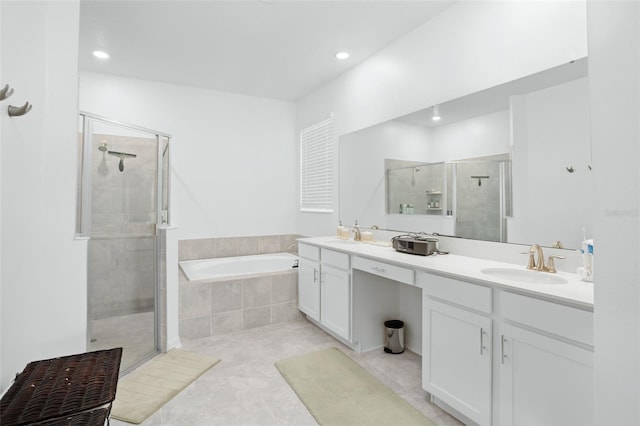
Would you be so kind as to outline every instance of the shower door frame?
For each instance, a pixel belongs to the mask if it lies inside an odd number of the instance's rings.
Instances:
[[[76,238],[91,239],[91,202],[92,184],[91,169],[93,153],[91,149],[91,144],[93,136],[93,122],[97,121],[106,124],[126,129],[148,133],[155,136],[156,146],[155,207],[155,222],[153,226],[154,250],[154,340],[154,352],[144,358],[139,360],[120,374],[125,374],[143,363],[160,352],[162,347],[161,324],[161,319],[166,313],[162,302],[166,300],[160,293],[163,287],[160,282],[160,277],[164,276],[161,271],[162,263],[162,243],[159,230],[160,226],[170,227],[170,204],[171,194],[170,179],[166,179],[166,185],[163,178],[165,173],[169,173],[171,169],[171,135],[167,133],[110,119],[105,117],[83,111],[79,111],[79,115],[82,119],[82,142],[80,146],[80,164],[78,180],[78,207],[76,225]],[[86,348],[90,349],[91,337],[91,313],[89,308],[90,292],[90,287],[87,279],[87,315]],[[163,140],[167,141],[167,154],[166,171],[164,166],[164,159]],[[166,200],[163,193],[166,192]]]

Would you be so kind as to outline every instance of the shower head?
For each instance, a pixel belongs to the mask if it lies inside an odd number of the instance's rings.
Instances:
[[[104,140],[98,148],[100,152],[106,152],[108,150],[108,146],[106,142]]]

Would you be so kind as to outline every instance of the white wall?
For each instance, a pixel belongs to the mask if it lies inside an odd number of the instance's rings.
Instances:
[[[562,241],[566,247],[580,247],[584,229],[589,238],[593,237],[593,182],[593,172],[588,168],[591,164],[589,125],[589,101],[588,78],[583,78],[524,95],[520,95],[521,100],[513,103],[513,151],[514,217],[510,222],[508,237],[510,242],[534,242],[549,246],[556,240]],[[608,204],[608,196],[597,200],[601,205]],[[572,167],[575,172],[569,173],[566,167]]]
[[[295,105],[291,103],[190,87],[124,78],[101,74],[80,72],[80,110],[171,134],[172,178],[171,186],[172,206],[172,222],[179,227],[176,231],[178,239],[260,235],[293,233],[295,229],[295,187],[296,175]]]
[[[541,71],[587,55],[585,1],[530,2],[526,1],[508,2],[459,2],[347,73],[321,87],[298,102],[297,129],[301,129],[315,123],[334,111],[336,140],[341,135],[465,95]],[[298,232],[311,235],[321,235],[332,231],[338,221],[337,214],[315,215],[300,213],[298,217]]]
[[[433,138],[429,161],[433,162],[457,160],[505,154],[510,153],[509,111],[505,110],[464,120],[447,125],[433,128],[432,134]]]
[[[429,129],[396,121],[389,121],[379,125],[346,135],[341,138],[339,146],[340,178],[339,192],[341,201],[340,206],[340,218],[345,225],[352,225],[356,219],[360,225],[385,227],[385,159],[405,159],[415,161],[428,161],[428,154],[431,138],[431,133]]]
[[[167,336],[168,348],[180,345],[178,330],[178,284],[177,280],[178,240],[186,239],[295,233],[295,189],[296,175],[295,107],[293,103],[189,87],[119,77],[102,74],[80,72],[80,110],[120,121],[171,134],[171,220],[173,228],[167,231]]]
[[[7,83],[16,89],[14,95],[2,103],[1,188],[1,224],[2,246],[0,290],[1,294],[1,371],[0,388],[5,388],[17,373],[30,361],[86,351],[86,241],[74,241],[75,221],[77,159],[76,151],[77,130],[77,61],[79,1],[59,2],[1,2],[1,64],[2,84]],[[26,100],[33,104],[33,109],[27,116],[8,118],[7,104],[22,105]]]
[[[640,172],[638,166],[640,162],[640,3],[619,1],[601,2],[594,1],[588,3],[589,84],[591,103],[591,131],[595,200],[606,200],[606,203],[595,203],[592,209],[594,213],[595,271],[595,316],[596,424],[625,425],[640,425]]]
[[[5,388],[2,377],[4,377],[1,366],[3,359],[3,345],[2,332],[4,325],[2,316],[0,313],[0,390]],[[3,145],[2,141],[4,132],[3,131],[3,124],[5,120],[3,117],[0,117],[0,189],[2,186],[2,150],[1,148]],[[1,237],[0,240],[0,310],[3,306],[2,287],[2,248],[3,242]],[[0,58],[1,60],[2,44],[2,18],[3,14],[2,11],[3,9],[0,5]],[[4,87],[4,83],[2,66],[0,64],[0,87]],[[0,231],[1,233],[2,215],[2,197],[0,193]]]

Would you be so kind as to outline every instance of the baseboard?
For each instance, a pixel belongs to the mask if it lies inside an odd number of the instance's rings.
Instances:
[[[167,350],[168,351],[174,348],[181,348],[182,346],[180,339],[181,338],[177,338],[173,340],[167,343]]]
[[[429,394],[431,398],[431,402],[439,407],[445,411],[450,415],[454,417],[463,423],[468,426],[473,426],[478,424],[466,416],[450,406],[443,401],[436,397],[431,394]]]

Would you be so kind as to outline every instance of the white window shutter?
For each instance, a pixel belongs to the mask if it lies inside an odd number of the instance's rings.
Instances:
[[[333,212],[333,121],[331,117],[301,131],[300,136],[300,211],[319,212]]]

